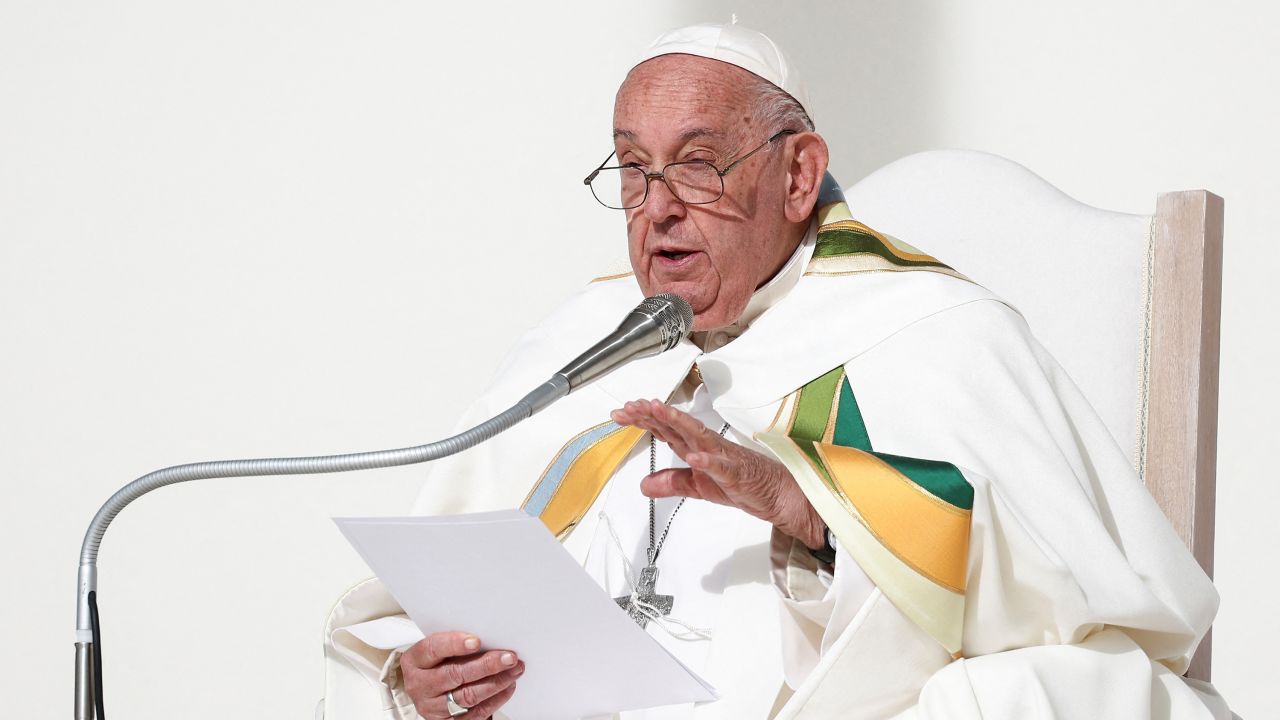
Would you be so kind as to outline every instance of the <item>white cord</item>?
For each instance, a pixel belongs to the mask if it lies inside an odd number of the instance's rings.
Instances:
[[[688,641],[712,639],[712,630],[692,626],[676,618],[662,615],[657,608],[638,599],[634,593],[637,584],[631,563],[610,519],[606,512],[602,510],[598,517],[603,521],[623,562],[626,580],[632,591],[631,602],[642,614],[673,638]],[[670,625],[678,626],[684,630],[673,630]]]

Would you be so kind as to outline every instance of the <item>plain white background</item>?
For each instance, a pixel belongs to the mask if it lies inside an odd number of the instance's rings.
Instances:
[[[608,153],[612,94],[634,55],[661,30],[695,21],[739,19],[776,37],[808,77],[817,122],[834,149],[833,170],[846,185],[902,154],[939,147],[975,148],[1012,157],[1088,204],[1147,214],[1158,191],[1206,187],[1227,198],[1217,566],[1223,604],[1215,632],[1215,683],[1242,716],[1272,713],[1272,649],[1280,637],[1275,611],[1278,486],[1268,469],[1278,422],[1277,364],[1274,199],[1278,193],[1276,6],[1261,2],[854,2],[465,3],[276,1],[59,3],[0,0],[0,554],[3,572],[0,701],[8,717],[49,717],[70,713],[75,569],[81,536],[94,511],[116,487],[156,467],[200,459],[337,452],[408,445],[439,438],[486,382],[510,340],[591,277],[616,268],[623,246],[621,218],[595,206],[579,180]],[[108,706],[114,715],[135,718],[307,717],[322,689],[320,624],[332,599],[367,572],[327,518],[404,512],[419,487],[420,467],[351,476],[215,481],[164,489],[127,508],[107,534],[100,561]]]

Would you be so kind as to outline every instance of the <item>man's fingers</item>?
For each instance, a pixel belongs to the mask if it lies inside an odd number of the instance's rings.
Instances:
[[[661,404],[656,400],[635,400],[624,403],[623,407],[613,410],[612,414],[626,420],[631,421],[646,416],[652,415],[652,407],[654,403]]]
[[[431,684],[441,693],[500,674],[515,667],[519,661],[513,652],[502,650],[494,650],[473,658],[460,658],[446,660],[434,669],[439,675]]]
[[[625,403],[623,407],[612,412],[611,417],[614,421],[622,425],[630,425],[652,433],[660,440],[667,442],[664,427],[657,423],[651,411],[650,401],[640,400]]]
[[[650,415],[643,415],[638,417],[633,425],[652,434],[659,441],[670,444],[678,441],[673,438],[668,427]]]
[[[695,452],[688,455],[685,460],[690,467],[706,474],[719,484],[733,479],[738,464],[724,454],[709,452]]]
[[[710,433],[709,429],[701,422],[687,413],[660,403],[651,409],[657,420],[665,423],[675,430],[691,439],[698,438],[705,433]]]
[[[667,444],[678,455],[682,455],[689,450],[690,440],[685,431],[654,415],[649,421],[651,431],[657,439]]]
[[[436,717],[435,713],[442,710],[445,703],[444,696],[450,691],[454,692],[456,701],[468,708],[481,703],[510,685],[523,671],[524,666],[512,651],[495,650],[468,657],[447,658],[433,667],[421,667],[402,661],[405,690],[414,701],[420,713],[425,717]]]
[[[677,449],[675,444],[671,445],[682,457],[690,452],[709,452],[721,449],[729,442],[723,439],[718,432],[708,427],[700,421],[687,413],[664,405],[654,408],[655,419],[666,427],[667,434],[678,438],[684,447]]]
[[[692,478],[692,471],[686,468],[668,468],[657,472],[643,479],[640,486],[641,492],[648,497],[657,498],[680,496],[700,498]]]
[[[478,681],[467,684],[452,690],[455,702],[466,708],[475,708],[480,706],[486,701],[510,687],[524,673],[524,663],[520,662],[514,667],[498,674],[489,676]]]
[[[725,442],[718,434],[690,415],[656,400],[639,400],[625,403],[623,407],[614,411],[611,415],[615,422],[640,428],[653,434],[655,438],[669,445],[676,454],[683,458],[691,452],[711,452],[722,450]]]
[[[440,632],[426,637],[410,648],[404,655],[413,665],[423,668],[433,668],[447,658],[474,654],[480,649],[480,641],[476,636],[465,632]]]
[[[669,414],[663,411],[668,410],[672,413],[681,412],[669,408],[658,401],[640,401],[641,409],[635,413],[636,419],[635,426],[640,427],[652,433],[655,438],[667,444],[679,455],[689,451],[692,437],[687,427],[682,427],[671,422]],[[695,419],[694,425],[701,425]]]
[[[476,706],[469,709],[470,711],[464,717],[468,720],[485,720],[489,718],[503,706],[513,696],[517,685],[513,683],[505,689]]]
[[[660,471],[644,478],[640,486],[641,492],[648,497],[686,497],[730,505],[734,504],[723,490],[716,482],[704,474],[701,481],[692,469],[684,468],[672,468]]]

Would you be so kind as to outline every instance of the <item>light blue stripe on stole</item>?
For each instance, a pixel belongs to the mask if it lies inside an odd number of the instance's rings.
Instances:
[[[587,431],[570,442],[556,457],[530,496],[524,507],[525,511],[533,517],[539,517],[559,488],[568,469],[581,453],[608,436],[623,429],[620,425],[610,422]]]

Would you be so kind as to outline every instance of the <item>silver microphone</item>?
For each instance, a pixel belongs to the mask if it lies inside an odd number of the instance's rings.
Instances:
[[[580,386],[631,360],[658,354],[674,347],[692,331],[694,313],[688,302],[674,294],[662,293],[647,298],[628,314],[614,331],[567,364],[546,382],[523,399],[536,412]]]
[[[626,316],[617,329],[566,365],[556,374],[567,378],[571,390],[604,374],[621,364],[633,359],[655,355],[672,348],[690,333],[693,323],[693,311],[687,301],[676,295],[664,293],[647,298]]]

